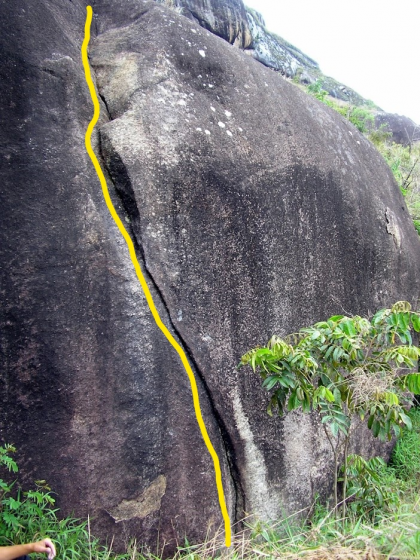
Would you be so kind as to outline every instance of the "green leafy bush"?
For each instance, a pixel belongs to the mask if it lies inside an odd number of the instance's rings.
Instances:
[[[51,494],[50,489],[44,481],[36,481],[36,489],[23,492],[15,481],[9,484],[0,478],[0,496],[1,500],[0,519],[0,542],[7,542],[22,543],[42,538],[41,535],[47,535],[51,522],[56,523],[55,511],[52,507],[55,501]],[[12,445],[6,445],[0,448],[0,466],[4,466],[11,472],[18,472],[17,464],[10,455],[16,451]]]
[[[37,481],[33,490],[23,491],[16,480],[10,483],[0,477],[0,547],[36,541],[46,537],[50,538],[55,542],[58,557],[63,560],[85,560],[89,558],[97,560],[128,560],[140,557],[136,551],[122,555],[111,555],[110,550],[99,545],[99,541],[90,535],[88,519],[84,521],[70,517],[61,520],[56,515],[58,510],[53,508],[55,501],[49,488],[45,481]],[[12,456],[16,451],[15,446],[5,443],[0,449],[0,476],[2,470],[18,474],[18,466]],[[45,555],[32,555],[32,558],[37,558],[45,560]]]
[[[404,146],[391,142],[389,137],[381,140],[373,130],[369,135],[369,139],[373,141],[378,150],[385,159],[390,167],[396,181],[404,197],[416,231],[420,236],[420,143]]]
[[[360,456],[355,454],[348,455],[346,476],[347,486],[347,493],[350,511],[356,514],[360,517],[374,521],[378,513],[383,514],[385,510],[390,510],[392,506],[399,503],[400,490],[395,482],[395,475],[391,481],[386,470],[386,463],[381,457],[374,457],[368,460]],[[339,481],[344,481],[344,467],[341,468],[342,477]]]
[[[420,219],[420,145],[408,146],[404,146],[390,142],[385,140],[384,142],[375,144],[377,148],[390,166],[397,183],[406,199],[410,211],[414,219]]]
[[[354,106],[350,111],[348,117],[349,121],[356,126],[360,132],[365,133],[369,130],[369,125],[373,124],[374,120],[373,114],[366,108],[362,106]]]
[[[312,83],[307,86],[307,91],[314,97],[327,105],[328,91],[324,90],[323,87],[323,81],[319,79],[316,80],[316,81]]]
[[[271,415],[275,409],[280,414],[300,408],[305,412],[317,411],[334,454],[335,472],[335,506],[338,506],[338,474],[340,453],[344,454],[343,479],[343,514],[346,507],[349,438],[352,421],[355,415],[365,422],[375,437],[391,439],[392,435],[401,436],[401,425],[411,429],[411,420],[405,411],[412,401],[409,392],[420,393],[420,373],[410,373],[420,355],[420,349],[413,345],[411,331],[420,332],[420,314],[411,311],[411,305],[407,302],[397,302],[392,308],[379,310],[371,320],[359,316],[349,317],[337,315],[283,338],[273,336],[265,347],[252,349],[241,358],[240,366],[248,364],[262,376],[262,385],[271,394],[267,412]]]
[[[307,91],[314,97],[339,113],[356,126],[359,131],[363,133],[367,133],[371,129],[374,122],[374,116],[370,108],[366,106],[356,106],[348,104],[339,104],[330,97],[328,92],[323,87],[323,79],[318,79],[307,87]]]
[[[372,127],[368,135],[369,140],[379,149],[382,146],[390,141],[392,134],[387,128],[385,124],[383,124],[378,128]]]

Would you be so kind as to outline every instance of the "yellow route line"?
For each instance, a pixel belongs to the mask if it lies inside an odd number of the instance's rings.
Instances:
[[[88,85],[94,108],[94,114],[88,126],[85,137],[85,145],[99,178],[107,207],[127,244],[131,259],[151,312],[157,325],[178,354],[186,371],[190,382],[196,418],[203,438],[214,464],[215,475],[220,507],[225,526],[225,543],[228,548],[231,544],[231,527],[223,489],[220,465],[218,456],[210,440],[202,417],[196,381],[192,370],[184,351],[171,334],[160,318],[137,259],[133,243],[129,235],[116,212],[110,197],[105,177],[91,145],[91,136],[100,114],[100,107],[91,75],[87,52],[90,39],[90,30],[92,19],[92,7],[87,5],[87,16],[85,26],[85,36],[81,51],[86,80]]]

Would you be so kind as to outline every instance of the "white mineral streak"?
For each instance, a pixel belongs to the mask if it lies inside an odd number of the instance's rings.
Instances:
[[[267,481],[267,473],[263,456],[258,448],[255,444],[252,431],[247,417],[243,409],[241,400],[238,389],[234,389],[233,403],[235,422],[241,438],[244,444],[245,465],[244,476],[245,495],[247,496],[248,503],[247,508],[260,518],[266,520],[273,520],[278,518],[280,505],[277,493],[270,491]]]

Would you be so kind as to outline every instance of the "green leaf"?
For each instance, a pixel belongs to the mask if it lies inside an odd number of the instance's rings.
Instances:
[[[16,463],[12,458],[7,455],[7,453],[12,452],[9,448],[4,449],[0,447],[0,465],[4,465],[9,471],[10,472],[18,472],[18,467]]]
[[[379,421],[375,419],[373,422],[372,427],[373,436],[376,438],[379,434],[381,426],[380,425]]]
[[[333,351],[334,351],[335,348],[332,344],[327,350],[325,353],[324,358],[325,360],[329,360],[328,359]]]
[[[304,393],[304,397],[302,403],[302,409],[304,413],[310,412],[311,409],[311,405],[309,397],[306,393]]]
[[[409,327],[410,319],[410,313],[398,313],[398,324],[400,328],[404,331],[407,331]]]
[[[420,315],[416,313],[412,313],[411,316],[411,320],[413,327],[416,332],[420,332]]]
[[[336,437],[338,436],[339,428],[338,424],[334,422],[329,425],[330,429],[334,437]]]
[[[420,394],[420,374],[416,373],[414,374],[409,374],[405,376],[405,380],[406,386],[408,390],[415,394]]]
[[[330,402],[335,402],[335,398],[332,392],[327,388],[325,388],[325,392],[324,396],[327,401]],[[340,395],[340,401],[341,399],[341,393]]]
[[[273,413],[272,411],[272,407],[276,405],[277,400],[276,395],[273,395],[270,400],[269,404],[267,408],[267,412],[270,417],[272,417]]]
[[[348,319],[349,320],[343,321],[340,323],[340,327],[343,331],[343,332],[349,336],[353,337],[357,335],[357,331],[352,320]]]
[[[391,310],[389,309],[381,309],[376,313],[372,319],[372,324],[376,326],[380,324],[383,320],[387,318],[391,312]]]
[[[323,372],[321,372],[320,377],[320,379],[323,385],[326,386],[326,387],[331,385],[331,379]]]
[[[391,392],[387,391],[389,392],[384,392],[383,395],[384,398],[387,405],[388,404],[390,406],[398,406],[399,402],[398,396],[395,393]]]
[[[281,378],[278,376],[268,376],[264,381],[262,385],[268,391],[269,391],[279,382]]]
[[[9,497],[11,498],[8,498],[7,503],[8,507],[12,510],[17,510],[21,506],[21,502],[17,500],[16,501],[13,497]]]
[[[409,430],[412,430],[412,422],[409,416],[405,414],[405,413],[401,411],[399,414],[399,416],[401,420],[406,426]]]
[[[256,368],[256,361],[257,357],[256,353],[253,353],[250,357],[251,366],[254,372],[255,372]]]
[[[15,515],[5,511],[2,515],[4,522],[10,527],[14,529],[19,527],[19,521],[17,517]]]
[[[291,411],[299,407],[300,405],[296,393],[296,391],[293,391],[290,396],[287,405],[287,410],[290,411]]]
[[[296,386],[295,385],[294,379],[288,376],[285,375],[278,379],[280,385],[281,385],[286,388],[292,389]]]
[[[419,358],[420,354],[419,348],[415,346],[401,346],[399,347],[398,348],[398,352],[405,357],[409,358],[413,360],[417,360]]]
[[[10,486],[1,479],[0,480],[0,491],[1,489],[3,493],[7,493],[11,491],[11,486]]]
[[[322,330],[325,329],[329,329],[329,324],[327,322],[323,321],[321,322],[319,322],[314,325],[317,328]]]
[[[396,437],[399,438],[401,435],[401,431],[400,427],[396,424],[394,424],[393,423],[392,428]]]

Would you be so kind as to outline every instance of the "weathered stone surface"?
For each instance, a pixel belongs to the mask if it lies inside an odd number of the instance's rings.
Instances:
[[[298,69],[302,72],[303,68],[308,71],[314,82],[319,72],[319,66],[316,62],[278,36],[267,31],[265,22],[260,13],[253,10],[247,10],[248,23],[251,31],[252,39],[252,43],[249,48],[249,53],[257,60],[266,66],[274,69],[289,77],[294,77]]]
[[[113,510],[109,512],[109,513],[116,523],[123,521],[129,521],[133,519],[141,519],[148,516],[153,512],[161,510],[161,498],[165,495],[166,487],[166,476],[160,475],[157,479],[153,481],[149,487],[139,496],[131,500],[124,500]]]
[[[410,118],[396,114],[384,113],[378,113],[375,117],[375,128],[383,127],[383,129],[391,134],[391,138],[393,142],[407,146],[420,141],[420,126],[415,123]]]
[[[157,0],[158,2],[176,9],[181,14],[198,23],[199,25],[232,44],[241,48],[246,48],[251,44],[252,38],[248,24],[246,10],[242,0],[199,0]]]
[[[195,21],[204,28],[242,49],[248,54],[266,66],[280,72],[285,77],[297,79],[303,84],[309,84],[322,79],[324,89],[333,97],[358,105],[362,104],[366,101],[352,89],[323,74],[316,62],[297,48],[275,34],[268,31],[264,19],[260,13],[250,8],[246,8],[242,0],[154,0],[159,3],[169,7],[177,13]],[[123,10],[128,22],[138,14],[140,4],[135,0],[130,0]],[[116,21],[113,17],[113,27]]]
[[[56,493],[63,514],[93,515],[93,531],[103,536],[115,534],[120,547],[130,533],[155,547],[159,536],[172,546],[188,532],[195,540],[204,536],[208,523],[221,523],[212,465],[196,424],[188,380],[180,361],[152,320],[124,244],[105,207],[98,180],[84,148],[84,135],[93,111],[80,57],[86,13],[84,2],[15,1],[1,3],[1,125],[0,230],[1,293],[0,439],[17,444],[23,476],[27,483],[46,478]],[[160,509],[149,506],[150,514],[115,523],[109,512],[118,511],[126,501],[140,500],[158,477],[167,479]],[[211,439],[220,457],[228,504],[235,502],[219,427],[198,376],[203,413]],[[171,328],[166,309],[153,284],[149,283],[162,320]]]
[[[367,101],[352,89],[323,74],[317,62],[312,59],[297,48],[276,34],[268,31],[264,20],[259,12],[248,8],[247,13],[248,22],[253,41],[246,52],[263,64],[287,77],[306,85],[313,83],[318,80],[322,80],[323,88],[330,96],[355,105],[362,105]]]
[[[414,299],[419,291],[415,273],[420,245],[390,171],[368,141],[348,122],[234,49],[160,7],[152,8],[133,25],[103,32],[92,45],[91,58],[100,93],[106,101],[112,121],[100,127],[102,154],[115,185],[126,197],[128,213],[134,208],[133,231],[144,252],[148,269],[162,293],[174,322],[205,378],[216,410],[227,427],[237,466],[245,509],[267,518],[278,516],[282,502],[290,510],[306,504],[313,491],[328,485],[325,469],[329,454],[326,442],[320,443],[320,431],[312,419],[291,415],[284,423],[267,420],[264,399],[257,380],[234,369],[240,354],[275,332],[285,333],[336,311],[363,313],[395,298]],[[389,228],[389,211],[393,213],[392,232]]]
[[[90,55],[99,91],[104,100],[97,148],[110,177],[113,199],[138,246],[138,252],[161,317],[187,351],[197,375],[204,419],[219,457],[231,519],[240,518],[245,510],[269,519],[309,504],[315,492],[329,492],[332,458],[316,419],[292,413],[283,421],[266,417],[266,399],[255,376],[235,368],[242,353],[276,333],[284,334],[336,312],[365,313],[399,298],[417,301],[420,244],[391,173],[370,143],[347,121],[195,23],[150,0],[102,0],[93,5],[96,13]],[[80,59],[85,13],[85,1],[19,0],[1,4],[1,182],[1,310],[0,437],[19,446],[25,479],[46,478],[57,492],[64,512],[95,515],[95,529],[101,536],[116,534],[119,545],[128,534],[152,545],[158,537],[172,545],[186,534],[193,540],[204,538],[208,523],[221,524],[212,466],[195,422],[187,377],[178,358],[151,319],[123,242],[103,203],[99,184],[84,149],[84,132],[93,113]],[[372,441],[357,437],[363,452],[373,452]]]

